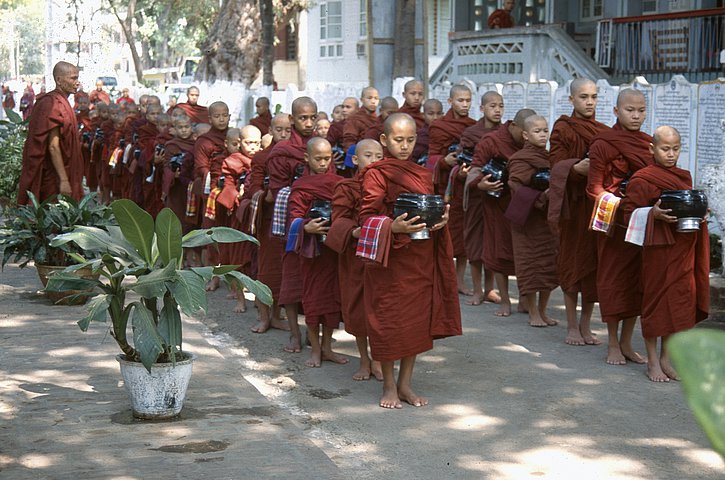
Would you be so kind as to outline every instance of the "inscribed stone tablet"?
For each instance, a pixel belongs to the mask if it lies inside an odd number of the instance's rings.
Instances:
[[[568,80],[564,86],[557,88],[554,94],[554,103],[553,108],[554,112],[553,116],[554,122],[563,115],[572,115],[573,107],[569,100],[571,80]]]
[[[504,83],[502,90],[502,95],[504,99],[505,110],[502,119],[502,123],[513,119],[517,112],[525,107],[525,87],[523,83],[515,81]]]
[[[691,155],[691,143],[695,113],[694,94],[694,87],[682,75],[675,75],[668,83],[655,85],[655,107],[652,113],[655,128],[663,125],[667,125],[675,128],[680,132],[682,144],[679,164],[681,168],[688,168],[694,175],[694,155]]]
[[[537,114],[547,119],[550,126],[551,124],[553,92],[556,88],[556,82],[537,82],[528,84],[526,92],[526,107],[535,110]]]
[[[604,79],[601,79],[596,82],[598,90],[598,99],[596,111],[596,119],[605,125],[612,126],[616,123],[616,118],[613,112],[613,109],[616,105],[616,101],[619,89],[610,85],[608,81]]]
[[[719,80],[700,84],[698,90],[698,103],[696,155],[696,170],[699,176],[704,166],[711,165],[719,166],[723,164],[725,153],[725,81]]]

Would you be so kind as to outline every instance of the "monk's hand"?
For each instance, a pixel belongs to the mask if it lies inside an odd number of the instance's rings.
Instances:
[[[446,155],[443,160],[450,167],[451,167],[457,163],[457,157],[458,157],[457,153],[453,152]]]
[[[443,228],[447,223],[449,219],[449,213],[450,205],[446,205],[445,211],[443,217],[442,215],[441,221],[433,226],[430,230],[433,231],[439,230]]]
[[[327,220],[322,218],[317,218],[312,220],[311,220],[305,224],[304,229],[305,232],[311,234],[325,234],[329,231],[329,226],[324,226],[327,224]]]
[[[590,164],[590,160],[589,158],[585,158],[577,163],[573,166],[573,170],[578,174],[582,176],[588,176],[589,168]]]
[[[426,227],[425,223],[416,223],[420,221],[420,216],[415,216],[408,220],[407,218],[408,214],[404,213],[396,218],[395,218],[391,226],[392,233],[413,233],[421,231]]]
[[[268,190],[265,197],[265,203],[274,203],[274,198],[273,194],[271,190]]]
[[[667,223],[677,223],[677,217],[667,214],[671,212],[671,209],[664,209],[660,208],[661,200],[658,200],[652,208],[653,214],[653,219],[663,221]]]
[[[66,180],[61,180],[59,186],[59,193],[63,195],[71,195],[72,191],[70,183],[68,179],[64,179]]]
[[[478,189],[485,191],[490,191],[494,192],[499,191],[503,189],[503,182],[499,181],[490,182],[491,174],[484,176],[481,180],[477,185]]]
[[[155,164],[159,164],[163,162],[164,160],[164,155],[162,154],[155,153],[154,156],[154,162]]]
[[[458,171],[458,177],[462,178],[466,178],[468,175],[472,167],[472,165],[461,165],[461,166]]]
[[[359,239],[361,232],[361,227],[356,227],[358,228],[353,229],[351,233],[351,236],[356,239]]]

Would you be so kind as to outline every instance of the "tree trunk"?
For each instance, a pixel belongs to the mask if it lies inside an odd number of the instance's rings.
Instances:
[[[197,69],[196,76],[197,80],[213,82],[217,80],[228,81],[240,81],[248,88],[257,76],[261,66],[262,54],[262,46],[259,40],[261,32],[260,13],[257,0],[226,0],[222,6],[218,15],[206,40],[202,46],[202,58]]]
[[[263,85],[274,85],[274,79],[273,66],[274,60],[274,41],[275,27],[273,5],[273,0],[260,0],[262,27],[263,63]]]
[[[143,70],[140,57],[136,48],[135,39],[133,32],[133,19],[135,15],[137,0],[128,0],[126,18],[122,20],[119,15],[117,7],[114,0],[108,0],[113,13],[116,17],[120,24],[127,42],[130,48],[138,82],[143,82]]]
[[[415,30],[416,8],[416,0],[396,0],[395,32],[394,41],[394,55],[393,78],[406,77],[415,77]]]

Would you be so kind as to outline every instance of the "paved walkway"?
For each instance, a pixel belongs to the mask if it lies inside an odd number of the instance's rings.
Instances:
[[[207,340],[206,327],[197,321],[186,321],[184,325],[185,350],[198,355],[183,412],[177,420],[165,422],[146,422],[133,419],[115,358],[117,347],[101,324],[94,324],[85,335],[75,324],[84,311],[84,307],[55,307],[34,292],[40,287],[34,268],[22,270],[10,265],[0,275],[0,478],[7,479],[225,479],[284,477],[293,478],[343,478],[337,468],[321,449],[314,445],[289,413],[273,405],[242,377],[239,358],[229,354],[227,359]]]

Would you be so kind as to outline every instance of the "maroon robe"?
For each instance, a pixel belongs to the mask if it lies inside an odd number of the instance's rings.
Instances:
[[[249,124],[254,126],[258,128],[263,135],[270,133],[270,129],[271,125],[272,117],[271,113],[268,110],[266,113],[258,116],[250,120]]]
[[[380,142],[380,137],[384,132],[384,121],[381,117],[377,117],[377,121],[366,129],[361,139],[371,139]],[[417,140],[416,145],[417,147]]]
[[[321,324],[329,328],[338,328],[341,317],[340,288],[337,269],[337,253],[321,242],[317,235],[311,235],[301,231],[301,240],[303,247],[297,255],[299,260],[299,266],[302,283],[302,301],[306,324],[311,327],[316,327]],[[335,185],[341,178],[334,174],[309,174],[300,178],[293,184],[288,204],[288,211],[290,222],[298,218],[305,218],[314,199],[331,201]],[[305,247],[316,243],[319,250],[319,256],[308,255]]]
[[[650,211],[642,256],[642,273],[643,293],[641,319],[642,333],[645,338],[663,337],[694,327],[696,323],[707,318],[709,311],[709,236],[706,222],[700,223],[701,229],[697,232],[683,233],[677,232],[676,225],[655,220]],[[692,190],[692,181],[689,171],[675,167],[669,168],[656,164],[640,169],[632,177],[621,205],[627,223],[634,208],[652,206],[659,199],[663,190]]]
[[[225,225],[240,231],[246,231],[246,228],[236,214],[239,206],[239,191],[238,182],[240,177],[250,171],[252,159],[239,152],[230,155],[224,159],[221,169],[221,174],[224,178],[224,183],[221,192],[217,198],[217,215],[227,214],[227,218],[223,220]],[[241,272],[249,276],[256,276],[253,267],[256,263],[256,245],[251,242],[239,242],[237,243],[220,245],[220,263],[238,265]]]
[[[342,120],[338,122],[332,122],[329,129],[326,137],[329,142],[333,147],[337,145],[342,145],[343,141],[343,134],[345,126],[346,120]]]
[[[138,142],[138,147],[141,151],[140,157],[132,169],[133,171],[131,179],[130,198],[140,206],[144,206],[144,193],[148,187],[145,187],[145,179],[150,175],[153,162],[154,146],[155,140],[159,132],[155,124],[148,122],[139,127],[138,132],[139,137]]]
[[[191,136],[185,139],[177,137],[166,142],[165,157],[163,176],[162,192],[165,198],[165,206],[172,209],[182,223],[183,232],[186,233],[192,229],[192,225],[188,221],[186,215],[188,185],[193,182],[194,150],[195,142]],[[171,168],[169,162],[172,156],[183,153],[184,157],[179,172],[179,177]]]
[[[489,29],[500,28],[510,28],[514,27],[514,22],[513,18],[509,12],[503,9],[497,9],[489,16],[487,21]]]
[[[409,115],[415,120],[416,124],[416,129],[419,130],[423,129],[426,125],[424,116],[419,107],[417,109],[411,106],[404,102],[403,106],[399,108],[398,113],[404,113]]]
[[[547,219],[547,193],[541,192],[533,206],[529,211],[524,225],[518,225],[512,222],[511,226],[517,282],[520,293],[526,295],[542,291],[550,291],[558,286],[557,265],[558,243],[549,227]],[[532,175],[540,168],[549,168],[550,164],[547,150],[528,144],[511,156],[507,167],[509,172],[508,184],[512,192],[513,199],[509,209],[513,207],[524,188],[531,190],[529,186]]]
[[[144,209],[155,218],[163,207],[162,195],[164,170],[164,163],[154,163],[154,152],[158,145],[165,145],[167,141],[171,140],[173,137],[168,133],[168,129],[165,129],[157,135],[153,142],[153,150],[150,154],[150,164],[147,170],[149,176],[153,171],[153,180],[151,183],[144,181]]]
[[[373,360],[392,361],[431,350],[433,339],[462,334],[461,321],[451,240],[447,227],[431,233],[431,240],[412,240],[408,234],[391,234],[391,246],[387,266],[372,262],[366,262],[364,281],[365,310],[368,321],[367,328]],[[433,184],[430,171],[412,162],[391,158],[386,158],[371,165],[366,169],[363,179],[363,192],[360,218],[363,223],[370,216],[392,216],[394,202],[400,194],[405,192],[433,194]]]
[[[65,94],[56,89],[38,98],[35,107],[35,114],[29,119],[27,139],[23,149],[23,154],[17,201],[19,205],[27,204],[29,200],[27,191],[32,192],[40,202],[60,193],[60,179],[52,163],[49,151],[49,133],[55,128],[59,128],[61,154],[67,177],[71,187],[71,196],[78,200],[83,196],[82,183],[84,167],[75,114]]]
[[[181,108],[190,119],[192,124],[205,123],[209,123],[209,116],[208,107],[202,106],[195,104],[194,105],[187,103],[178,103],[175,108]]]
[[[638,316],[641,312],[642,291],[640,279],[641,267],[641,249],[635,245],[623,241],[626,231],[619,213],[611,235],[597,234],[598,261],[597,272],[597,293],[603,322],[610,322]],[[595,136],[590,147],[590,168],[586,193],[593,199],[605,191],[621,196],[620,185],[627,175],[654,163],[649,148],[652,138],[644,132],[624,130],[617,122],[611,129]]]
[[[107,104],[105,105],[110,105],[111,101],[109,95],[105,91],[101,90],[94,90],[89,93],[89,100],[92,106],[99,101]]]
[[[455,117],[455,112],[451,109],[441,118],[436,120],[431,124],[429,132],[430,139],[429,144],[429,164],[434,165],[434,177],[436,192],[441,195],[445,194],[450,180],[452,184],[451,196],[449,200],[450,206],[448,227],[453,241],[453,250],[456,257],[465,255],[464,228],[463,195],[465,184],[465,179],[457,176],[453,179],[449,179],[452,169],[443,159],[448,153],[448,148],[453,144],[458,143],[465,129],[475,124],[477,122],[469,117]]]
[[[581,291],[583,302],[597,302],[596,281],[597,257],[596,244],[596,236],[588,227],[594,205],[593,200],[586,195],[587,177],[577,174],[573,167],[587,155],[593,137],[610,128],[595,120],[563,115],[555,122],[550,138],[551,186],[549,201],[548,220],[553,231],[558,232],[559,242],[559,251],[564,253],[558,257],[559,280],[563,291],[575,294]]]
[[[348,118],[343,129],[342,143],[343,149],[347,152],[348,149],[362,139],[367,129],[375,125],[378,118],[375,112],[371,113],[361,107],[357,112]]]

